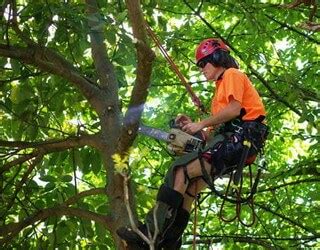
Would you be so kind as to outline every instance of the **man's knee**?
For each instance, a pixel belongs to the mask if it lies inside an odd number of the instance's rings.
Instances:
[[[200,160],[198,159],[196,159],[196,160],[192,162],[186,166],[188,173],[190,179],[191,179],[203,176],[202,175],[202,172]],[[212,165],[207,162],[208,161],[203,160],[204,168],[205,168],[207,172],[211,172]]]
[[[185,191],[189,182],[190,182],[188,174],[186,170],[185,166],[178,166],[175,172],[174,183],[174,189],[179,192],[183,194]]]

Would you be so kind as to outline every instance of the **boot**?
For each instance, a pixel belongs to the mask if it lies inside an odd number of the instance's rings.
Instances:
[[[121,227],[116,230],[119,237],[124,241],[125,241],[125,245],[127,246],[127,250],[148,250],[149,248],[148,244],[137,234],[129,227]],[[139,223],[142,225],[138,226],[138,228],[143,234],[147,235],[147,229],[145,224]]]
[[[132,227],[121,227],[116,230],[118,235],[125,243],[127,247],[127,250],[145,250],[149,249],[149,247],[147,243],[137,234],[130,228]],[[147,229],[146,225],[140,222],[139,223],[138,228],[144,235],[148,235]]]
[[[190,216],[190,213],[186,210],[180,207],[177,211],[176,217],[174,222],[171,227],[167,230],[165,236],[164,234],[163,241],[159,244],[162,250],[179,250],[182,244],[182,236],[185,229],[187,227]]]
[[[175,190],[164,185],[162,185],[159,190],[157,197],[157,202],[155,207],[148,213],[146,217],[145,224],[138,227],[147,236],[150,231],[152,238],[155,231],[155,223],[157,223],[158,228],[159,232],[156,241],[156,245],[162,241],[163,237],[174,222],[176,217],[177,212],[179,207],[181,207],[183,200],[183,195]],[[142,247],[147,247],[148,250],[148,245],[129,227],[122,227],[117,230],[119,237],[125,241],[130,249],[131,246],[138,245]],[[154,222],[154,216],[157,219]],[[139,249],[146,249],[144,248],[136,248]],[[156,247],[157,250],[161,248]]]

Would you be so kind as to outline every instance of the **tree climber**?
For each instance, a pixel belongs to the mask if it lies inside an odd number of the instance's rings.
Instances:
[[[148,236],[148,229],[152,236],[155,229],[155,223],[157,223],[159,231],[157,236],[156,249],[180,249],[181,243],[181,237],[187,225],[192,204],[197,192],[210,185],[208,177],[215,179],[235,169],[244,151],[243,138],[249,139],[251,143],[247,160],[254,158],[262,147],[267,133],[267,129],[263,122],[265,118],[265,108],[258,93],[246,75],[239,70],[238,62],[229,54],[229,47],[219,39],[209,38],[201,42],[196,50],[196,63],[208,81],[209,80],[215,81],[216,89],[211,105],[211,116],[198,122],[192,122],[188,116],[180,115],[175,120],[182,130],[190,134],[194,134],[207,129],[210,133],[206,146],[202,152],[192,152],[177,159],[167,173],[164,183],[160,188],[156,200],[156,205],[146,216],[145,224],[140,224],[139,229]],[[129,227],[122,227],[117,230],[118,235],[127,243],[129,249],[148,249],[148,245]],[[155,217],[153,213],[155,209]]]

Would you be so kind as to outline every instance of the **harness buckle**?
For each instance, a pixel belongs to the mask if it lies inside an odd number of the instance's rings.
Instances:
[[[243,127],[242,127],[238,125],[233,122],[231,122],[231,124],[234,128],[234,132],[237,133],[241,133],[243,131]]]

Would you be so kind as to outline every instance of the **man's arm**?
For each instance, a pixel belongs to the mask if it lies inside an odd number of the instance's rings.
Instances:
[[[233,99],[232,99],[228,105],[222,110],[214,116],[211,116],[198,122],[193,123],[189,123],[182,127],[182,130],[190,134],[193,134],[207,127],[214,127],[221,124],[231,120],[239,116],[240,115],[241,107],[242,109],[240,102]]]

